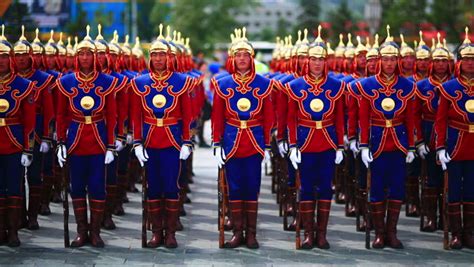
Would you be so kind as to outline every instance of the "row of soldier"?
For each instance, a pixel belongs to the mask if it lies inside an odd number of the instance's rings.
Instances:
[[[69,37],[67,47],[62,41],[62,32],[59,42],[53,41],[53,31],[48,42],[43,45],[38,38],[38,29],[34,41],[30,43],[25,37],[23,27],[20,39],[13,45],[5,38],[3,25],[0,40],[0,159],[0,245],[19,246],[18,229],[22,226],[32,230],[39,229],[37,214],[50,215],[49,204],[52,186],[67,205],[70,190],[78,234],[70,246],[79,247],[89,243],[96,247],[103,247],[104,243],[100,236],[100,228],[116,229],[111,214],[124,215],[123,203],[127,201],[126,190],[135,190],[134,184],[139,176],[139,163],[149,160],[147,172],[154,177],[148,184],[149,221],[153,226],[154,237],[150,243],[151,247],[164,244],[168,247],[176,247],[175,231],[182,229],[178,214],[185,215],[183,208],[191,172],[191,129],[195,128],[204,99],[201,74],[193,70],[192,53],[187,40],[174,30],[172,38],[169,26],[166,38],[161,33],[155,44],[163,44],[158,49],[151,47],[152,57],[149,71],[137,37],[135,46],[131,47],[127,35],[123,44],[119,44],[117,33],[109,43],[104,39],[99,24],[97,38],[90,38],[88,25],[86,38],[72,46]],[[29,195],[25,197],[24,178],[28,181]],[[156,96],[149,99],[150,87],[156,89]],[[133,131],[133,123],[141,124],[134,129],[145,129],[144,133]],[[68,165],[67,174],[60,169]],[[143,145],[147,146],[148,154],[143,150]],[[138,162],[134,154],[141,157]],[[163,236],[166,227],[166,241]],[[142,74],[141,79],[134,79]],[[88,205],[90,217],[88,221]]]

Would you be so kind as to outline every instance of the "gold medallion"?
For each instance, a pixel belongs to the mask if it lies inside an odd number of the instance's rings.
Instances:
[[[8,110],[10,105],[8,101],[4,99],[0,99],[0,112],[6,112]]]
[[[251,103],[249,99],[245,98],[242,98],[238,100],[237,105],[238,109],[243,112],[244,112],[248,111],[251,107]]]
[[[471,100],[466,101],[465,106],[465,107],[467,111],[467,112],[472,113],[474,113],[474,100],[471,99]]]
[[[313,112],[319,112],[324,109],[324,104],[322,100],[317,98],[315,99],[313,99],[310,103],[310,107]]]
[[[93,98],[89,96],[86,96],[82,98],[80,102],[81,107],[85,109],[85,110],[89,110],[92,109],[95,103],[94,99]]]
[[[391,98],[388,97],[383,99],[381,105],[383,110],[386,111],[392,111],[395,107],[395,101]]]
[[[158,108],[162,108],[166,105],[167,101],[165,96],[161,94],[158,94],[154,96],[152,101],[154,106]]]

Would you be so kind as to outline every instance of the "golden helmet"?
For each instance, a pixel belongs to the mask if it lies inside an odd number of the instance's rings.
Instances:
[[[98,24],[97,29],[98,27],[98,33],[95,39],[94,43],[96,47],[97,52],[104,52],[104,53],[108,52],[108,48],[109,49],[107,41],[103,38],[102,33],[101,35],[102,28],[101,24]]]
[[[415,54],[415,50],[408,45],[405,41],[404,39],[404,35],[402,34],[400,34],[401,44],[400,51],[400,55],[403,57],[410,56],[414,56]]]
[[[138,58],[144,57],[143,56],[143,52],[140,45],[140,38],[137,36],[135,39],[135,43],[133,48],[132,49],[132,54]]]
[[[19,39],[13,46],[13,50],[15,54],[29,54],[32,50],[31,44],[28,42],[24,35],[25,29],[24,25],[22,25],[21,28],[21,35]]]
[[[301,34],[302,34],[301,30],[298,30],[298,37],[295,43],[292,47],[291,54],[292,57],[297,55],[297,50],[298,48],[301,44]]]
[[[329,41],[327,43],[326,41],[327,51],[327,55],[330,56],[334,56],[335,52],[331,47],[331,45]]]
[[[63,36],[63,32],[60,32],[60,37],[58,43],[57,41],[58,54],[62,56],[66,56],[67,52],[66,47],[65,48],[64,44],[62,40]]]
[[[129,37],[130,39],[129,35],[125,35],[125,40],[123,44],[121,46],[122,51],[124,55],[132,56],[131,55],[132,52],[131,49],[129,42]]]
[[[154,52],[163,52],[167,53],[169,50],[170,49],[168,43],[163,35],[163,26],[161,23],[159,26],[159,34],[155,41],[151,44],[149,52],[150,54]]]
[[[168,45],[169,49],[169,52],[170,50],[171,54],[176,55],[177,53],[177,49],[175,45],[173,44],[173,40],[171,30],[171,28],[169,24],[166,29],[166,37],[165,39]]]
[[[338,45],[335,49],[335,56],[338,57],[344,57],[345,46],[343,40],[343,34],[339,34],[339,43]]]
[[[419,59],[427,59],[431,57],[431,51],[430,47],[427,46],[423,39],[423,32],[421,31],[419,31],[420,40],[416,49],[415,54],[416,52],[416,58]]]
[[[387,32],[387,36],[384,43],[380,46],[379,50],[380,56],[384,57],[385,56],[398,56],[399,54],[399,48],[397,44],[393,41],[393,37],[390,34],[390,27],[388,24],[386,28]]]
[[[374,41],[374,43],[368,51],[366,55],[366,59],[377,58],[379,57],[379,35],[377,34],[375,34]]]
[[[355,54],[356,56],[363,53],[367,53],[368,51],[367,46],[362,44],[360,36],[358,36],[356,37],[357,43],[357,47],[355,49]]]
[[[12,45],[9,43],[4,34],[5,28],[6,27],[2,24],[1,28],[0,43],[0,54],[8,54],[10,55],[13,49]]]
[[[322,38],[321,37],[321,33],[322,27],[320,24],[318,27],[318,34],[316,38],[313,43],[309,46],[308,52],[308,56],[311,57],[322,58],[326,58],[327,54],[326,45]]]
[[[43,54],[45,49],[44,45],[41,42],[39,38],[39,30],[40,29],[36,28],[35,33],[35,38],[31,44],[32,48],[33,54]]]
[[[94,42],[90,36],[90,27],[91,26],[87,25],[86,30],[86,35],[83,40],[79,42],[76,49],[76,53],[77,53],[81,50],[89,50],[95,53],[97,48],[96,47],[94,43]]]
[[[298,48],[297,46],[297,50],[296,52],[297,56],[307,56],[308,54],[309,45],[310,45],[308,38],[307,39],[308,34],[308,30],[305,28],[303,32],[303,39],[302,39],[300,44]]]
[[[344,57],[349,58],[353,58],[355,54],[355,47],[352,42],[352,34],[350,33],[348,33],[347,38],[348,36],[348,41],[346,45],[346,48],[344,52]]]
[[[67,56],[75,56],[75,51],[72,45],[71,39],[70,35],[67,39],[68,41],[66,48],[67,54]]]
[[[444,59],[449,60],[450,57],[449,52],[443,45],[441,42],[440,38],[441,36],[439,32],[438,31],[437,38],[437,43],[435,47],[432,51],[432,53],[431,55],[433,60],[438,59],[442,60]]]
[[[461,59],[466,58],[470,58],[474,57],[474,44],[472,43],[471,42],[469,38],[469,28],[467,27],[465,27],[465,39],[460,47],[459,46],[458,52],[459,56]]]
[[[50,38],[44,47],[45,55],[57,55],[58,53],[58,49],[56,44],[53,38],[54,36],[54,32],[52,29],[50,32]]]
[[[120,46],[118,42],[118,34],[116,30],[115,29],[113,33],[113,37],[112,39],[109,43],[109,53],[111,54],[120,55],[122,51]]]
[[[246,27],[243,27],[240,33],[242,34],[238,36],[237,35],[236,41],[232,48],[232,54],[235,55],[238,51],[242,51],[242,50],[247,52],[252,56],[254,56],[254,52],[255,54],[253,47],[246,37]]]
[[[286,59],[290,59],[292,55],[293,44],[292,43],[292,37],[293,36],[289,35],[284,39],[287,41],[284,57]]]
[[[191,38],[187,37],[185,39],[185,47],[187,51],[188,56],[192,56],[193,54],[190,44],[190,39]]]

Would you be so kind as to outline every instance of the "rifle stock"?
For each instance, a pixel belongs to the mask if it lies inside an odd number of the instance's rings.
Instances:
[[[68,166],[64,164],[64,168],[60,171],[62,171],[63,195],[63,208],[64,228],[64,245],[65,249],[70,247],[69,226],[69,208],[68,195],[69,187],[68,170]]]
[[[227,212],[225,202],[225,192],[226,188],[225,187],[225,173],[224,168],[220,168],[218,172],[218,219],[219,241],[219,248],[224,248],[225,236],[224,230],[225,218]]]
[[[366,249],[370,249],[370,230],[372,223],[372,216],[370,204],[370,200],[371,180],[371,174],[370,165],[367,169],[367,183],[366,181],[367,187],[367,192],[366,196],[367,210],[366,220],[365,237],[365,247]]]
[[[443,216],[444,220],[443,225],[443,247],[446,251],[450,249],[449,242],[449,233],[448,222],[449,224],[447,213],[448,215],[448,178],[449,180],[448,173],[447,169],[444,173],[443,182],[444,182],[443,187],[443,201],[444,209]]]
[[[147,198],[147,183],[146,172],[145,167],[142,167],[141,171],[142,185],[142,229],[141,240],[142,248],[146,248],[147,246],[147,221],[148,217]]]
[[[300,199],[299,190],[301,182],[300,179],[300,171],[298,170],[296,170],[296,175],[295,184],[297,192],[297,196],[296,215],[296,234],[295,245],[296,249],[300,249],[301,247],[301,238],[300,234],[301,228],[301,213],[299,210],[299,201]]]

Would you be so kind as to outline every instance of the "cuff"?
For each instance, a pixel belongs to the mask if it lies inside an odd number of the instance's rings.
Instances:
[[[338,145],[337,150],[344,150],[344,145]]]
[[[415,147],[417,148],[425,142],[423,141],[425,140],[421,139],[419,140],[415,143]]]
[[[32,157],[33,155],[33,151],[31,150],[23,150],[22,153]]]
[[[107,150],[115,150],[115,144],[108,144],[107,146]]]
[[[368,144],[364,143],[360,143],[359,146],[361,148],[368,148]]]
[[[126,137],[121,135],[117,135],[116,140],[123,142],[126,141]]]
[[[213,142],[212,147],[214,147],[212,148],[221,147],[221,143],[219,142]]]
[[[270,144],[266,144],[265,146],[265,150],[271,150],[271,145]]]
[[[439,150],[443,150],[447,149],[443,146],[440,146],[436,148],[436,152],[441,151]]]
[[[42,143],[44,141],[45,142],[52,143],[53,141],[51,137],[47,136],[43,136],[41,139]]]
[[[192,147],[193,145],[192,141],[188,140],[184,140],[186,141],[183,141],[183,145],[189,146]]]
[[[290,143],[289,148],[297,148],[297,144],[291,144]]]

